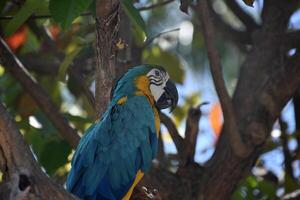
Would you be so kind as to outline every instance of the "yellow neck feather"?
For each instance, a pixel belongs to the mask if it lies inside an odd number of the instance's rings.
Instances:
[[[138,90],[137,89],[136,95],[141,96],[146,96],[152,107],[154,113],[155,123],[156,130],[157,136],[158,136],[160,129],[160,120],[157,108],[155,106],[155,102],[154,97],[153,97],[149,88],[149,80],[147,76],[140,76],[136,78],[135,83]]]

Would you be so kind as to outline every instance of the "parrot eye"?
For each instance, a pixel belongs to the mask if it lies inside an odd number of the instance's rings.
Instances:
[[[157,70],[155,70],[155,76],[159,77],[160,75],[159,71]]]

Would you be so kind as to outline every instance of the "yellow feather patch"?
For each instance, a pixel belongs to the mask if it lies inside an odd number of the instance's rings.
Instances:
[[[160,121],[159,114],[156,108],[154,106],[153,108],[155,123],[155,125],[157,137],[159,137],[160,127]]]
[[[124,104],[127,100],[127,96],[123,96],[125,97],[120,98],[117,103],[119,105],[120,105]]]
[[[154,105],[154,101],[155,102],[150,90],[149,85],[149,80],[147,76],[140,76],[135,79],[135,83],[138,90],[136,93],[136,95],[140,96],[142,95],[146,96],[152,106]]]
[[[158,112],[154,104],[155,104],[155,101],[151,92],[149,88],[149,80],[147,76],[140,76],[136,78],[135,83],[138,90],[136,93],[137,96],[146,96],[152,107],[154,114],[155,121],[155,125],[157,136],[159,135],[160,127],[160,120]]]
[[[139,182],[142,178],[144,174],[141,170],[139,170],[136,175],[135,181],[134,182],[131,187],[127,193],[122,199],[123,200],[129,200],[132,194],[134,188]]]

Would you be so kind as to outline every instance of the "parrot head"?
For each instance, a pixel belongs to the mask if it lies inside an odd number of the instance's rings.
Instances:
[[[155,100],[157,108],[160,109],[171,108],[171,111],[173,111],[177,105],[178,101],[178,94],[177,89],[175,85],[170,79],[169,75],[168,74],[163,67],[157,66],[155,66],[151,69],[150,69],[146,76],[148,77],[149,81],[149,88],[153,97]]]
[[[115,97],[119,94],[126,95],[131,92],[138,90],[142,91],[146,96],[150,95],[154,102],[156,106],[159,110],[169,108],[173,111],[177,105],[178,101],[178,93],[175,85],[170,79],[170,77],[166,70],[162,67],[157,65],[152,65],[144,64],[135,67],[131,69],[120,78],[115,85],[113,89],[111,94]],[[133,84],[136,89],[130,89]]]

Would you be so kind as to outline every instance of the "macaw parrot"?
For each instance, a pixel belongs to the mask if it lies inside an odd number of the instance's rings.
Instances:
[[[178,93],[174,84],[169,80],[169,76],[163,67],[154,65],[141,65],[131,69],[120,78],[113,87],[111,94],[112,98],[107,110],[99,121],[93,124],[86,132],[82,138],[76,150],[71,163],[72,167],[67,179],[66,186],[68,191],[85,200],[129,200],[134,188],[144,175],[150,168],[152,161],[156,156],[160,123],[158,110],[170,107],[172,111],[176,107],[178,100]]]

